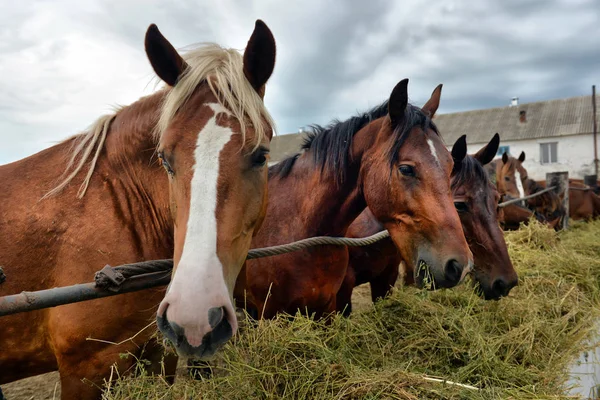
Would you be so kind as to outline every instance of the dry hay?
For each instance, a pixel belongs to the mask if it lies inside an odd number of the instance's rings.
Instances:
[[[337,316],[328,324],[300,316],[292,318],[282,316],[275,320],[255,323],[234,338],[212,362],[212,378],[195,381],[179,375],[174,386],[167,385],[163,378],[148,376],[139,367],[137,377],[119,377],[104,394],[104,399],[274,399],[283,398],[312,399],[424,399],[569,398],[565,394],[566,368],[583,349],[600,314],[600,221],[576,224],[570,231],[558,234],[536,223],[506,235],[510,253],[520,276],[520,282],[507,299],[486,302],[475,295],[470,285],[433,292],[419,291],[413,288],[398,288],[391,298],[355,313],[348,319]],[[440,383],[431,378],[438,378],[460,384]]]

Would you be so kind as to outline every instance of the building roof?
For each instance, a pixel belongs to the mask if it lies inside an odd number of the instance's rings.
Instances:
[[[270,147],[270,163],[275,163],[280,161],[287,157],[295,154],[300,151],[303,140],[307,133],[295,133],[293,134],[284,134],[273,137]]]
[[[549,138],[591,133],[593,129],[592,110],[592,95],[545,101],[495,108],[437,115],[434,120],[446,143],[452,145],[461,135],[466,134],[468,143],[487,143],[494,133],[498,132],[502,141]],[[520,114],[524,110],[526,122],[520,122]],[[600,113],[597,106],[597,121],[600,121]]]
[[[468,143],[479,144],[488,142],[494,133],[498,132],[502,142],[507,141],[548,138],[591,133],[593,129],[591,96],[584,96],[522,104],[515,106],[510,106],[454,113],[436,115],[434,120],[447,145],[452,145],[461,135],[466,134]],[[298,153],[305,134],[296,133],[276,136],[271,143],[271,162],[277,162],[288,156]],[[600,103],[597,98],[597,120],[600,124]],[[520,112],[525,111],[525,122],[520,121]]]

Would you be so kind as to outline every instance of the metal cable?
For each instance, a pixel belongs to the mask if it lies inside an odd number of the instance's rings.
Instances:
[[[308,238],[287,244],[255,249],[250,250],[246,259],[254,259],[283,254],[304,249],[309,247],[321,245],[344,245],[354,247],[366,246],[377,242],[385,238],[389,237],[389,232],[385,230],[367,237],[361,238],[331,237],[323,236]]]

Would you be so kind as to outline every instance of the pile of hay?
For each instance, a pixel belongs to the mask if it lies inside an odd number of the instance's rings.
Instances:
[[[566,368],[586,346],[600,313],[600,221],[578,224],[568,231],[558,234],[536,223],[506,235],[510,253],[521,280],[509,297],[497,302],[486,302],[475,295],[469,284],[447,291],[426,292],[407,287],[396,290],[391,298],[356,312],[348,319],[336,317],[330,325],[300,316],[256,323],[233,340],[212,363],[213,378],[195,381],[180,376],[172,388],[161,378],[138,373],[136,377],[120,377],[104,394],[105,399],[201,398],[206,399],[294,398],[319,399],[420,399],[565,398]],[[431,378],[438,378],[460,384],[440,383]]]

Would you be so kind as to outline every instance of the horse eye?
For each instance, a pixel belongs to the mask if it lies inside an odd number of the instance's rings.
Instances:
[[[456,202],[454,202],[455,207],[458,212],[468,212],[469,209],[467,204],[466,202],[458,201]]]
[[[510,181],[510,177],[507,176],[503,179],[505,179],[505,181]]]
[[[266,155],[269,153],[262,149],[259,149],[259,150],[252,154],[252,166],[255,167],[260,167],[264,166],[267,160]]]
[[[158,152],[158,158],[162,165],[170,176],[172,176],[174,175],[174,171],[168,162],[164,157],[164,155],[161,151],[159,154]]]
[[[415,176],[415,172],[413,167],[412,166],[403,164],[399,166],[399,169],[402,174],[402,175],[414,177]]]

